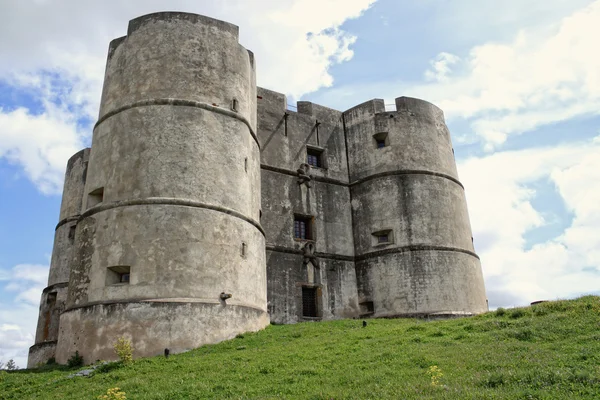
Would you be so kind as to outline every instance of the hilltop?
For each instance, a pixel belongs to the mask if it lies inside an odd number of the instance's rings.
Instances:
[[[205,346],[183,354],[135,360],[130,366],[114,363],[98,368],[92,377],[69,378],[76,370],[63,367],[45,367],[40,369],[0,373],[0,399],[96,399],[110,388],[119,387],[129,399],[264,398],[290,398],[323,399],[361,398],[528,399],[600,398],[600,297],[588,296],[574,300],[547,302],[530,307],[495,311],[474,317],[430,322],[412,319],[371,319],[364,328],[360,319],[290,325],[272,325],[258,333],[240,335],[235,339],[218,344]]]

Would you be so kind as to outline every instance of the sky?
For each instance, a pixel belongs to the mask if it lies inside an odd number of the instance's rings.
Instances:
[[[58,218],[64,173],[68,157],[91,143],[92,126],[97,119],[108,41],[126,34],[128,20],[153,11],[187,11],[225,20],[240,26],[240,42],[255,53],[258,71],[257,85],[288,94],[288,104],[302,99],[342,110],[373,98],[384,98],[389,105],[400,95],[421,98],[442,107],[452,136],[460,178],[465,186],[476,252],[480,255],[490,308],[526,305],[535,300],[572,298],[585,294],[600,294],[600,65],[600,0],[504,0],[500,2],[463,0],[220,0],[105,0],[97,3],[74,0],[0,0],[0,360],[13,359],[24,368],[29,346],[33,345],[41,291],[46,285],[54,231]]]

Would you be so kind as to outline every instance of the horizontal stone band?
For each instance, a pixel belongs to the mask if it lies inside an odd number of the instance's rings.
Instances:
[[[75,215],[63,219],[59,221],[55,228],[55,230],[56,230],[66,223],[77,221],[79,219],[80,215]]]
[[[69,283],[67,282],[59,282],[61,283],[56,283],[45,288],[42,293],[45,294],[55,289],[64,288],[65,288],[69,286]]]
[[[198,108],[228,116],[236,119],[244,123],[248,128],[251,135],[260,150],[259,140],[249,121],[245,117],[238,113],[227,109],[202,102],[197,101],[172,98],[159,98],[157,99],[146,99],[127,104],[110,111],[99,118],[94,127],[94,129],[107,119],[117,114],[130,109],[138,107],[155,106],[169,105],[172,106],[181,106]]]
[[[384,177],[400,175],[429,175],[447,179],[457,184],[464,189],[464,187],[458,179],[446,174],[424,170],[400,170],[396,171],[389,171],[371,175],[357,180],[350,183],[347,183],[336,179],[311,175],[312,180],[325,183],[334,184],[341,186],[350,187],[361,184],[370,180]],[[294,171],[282,168],[270,166],[265,164],[261,164],[261,169],[291,176],[297,177],[298,173]]]
[[[330,259],[355,262],[390,254],[420,251],[438,251],[457,252],[464,253],[479,259],[479,256],[475,253],[469,250],[446,246],[420,245],[410,245],[406,246],[398,247],[369,252],[361,255],[355,256],[340,255],[336,254],[315,252],[315,257]],[[283,246],[267,245],[265,250],[285,253],[302,255],[303,251],[299,249],[288,248]]]
[[[128,200],[116,201],[108,203],[101,203],[101,204],[91,208],[82,213],[79,219],[80,220],[100,212],[116,208],[143,205],[168,205],[190,207],[206,209],[223,213],[240,219],[251,224],[265,236],[265,233],[259,222],[256,221],[236,211],[223,207],[187,199],[183,199],[163,197],[152,197],[150,198],[134,199]]]
[[[170,301],[161,298],[157,301],[150,299],[139,299],[117,300],[113,300],[90,302],[84,304],[71,306],[65,309],[62,313],[84,308],[92,308],[96,306],[107,306],[129,304],[149,304],[155,307],[166,306],[175,304],[179,305],[188,304],[196,304],[205,305],[220,306],[219,302],[194,301],[194,299],[189,299],[189,301],[182,301],[181,299],[177,299],[177,301]],[[248,305],[234,304],[227,304],[227,307],[243,308],[264,313],[268,312],[267,311],[258,307]]]

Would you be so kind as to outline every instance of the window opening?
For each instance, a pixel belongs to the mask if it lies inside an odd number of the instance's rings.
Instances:
[[[374,313],[374,305],[373,301],[364,301],[366,302],[361,302],[359,305],[361,309],[361,315],[371,314]]]
[[[249,171],[248,170],[248,158],[246,157],[244,161],[245,172]]]
[[[303,317],[318,317],[317,308],[317,288],[313,287],[302,287],[302,303]]]
[[[233,99],[232,102],[231,106],[231,110],[235,112],[238,112],[239,103],[237,99]]]
[[[247,244],[244,242],[242,242],[241,251],[241,256],[245,258],[246,256],[247,248]]]
[[[323,151],[321,150],[311,148],[307,148],[307,164],[312,165],[310,166],[322,168],[324,167],[323,162]]]
[[[391,229],[385,229],[387,230],[383,230],[372,233],[373,239],[374,237],[373,244],[374,246],[381,245],[389,244],[393,243],[393,233]]]
[[[105,187],[101,187],[96,189],[89,193],[88,198],[88,208],[94,207],[95,206],[103,202],[104,188]]]
[[[311,227],[312,217],[296,216],[294,218],[294,238],[297,239],[312,240],[312,225]]]
[[[123,284],[129,284],[130,282],[131,269],[130,266],[112,266],[107,269],[106,280],[106,285]]]
[[[375,142],[375,147],[378,149],[383,148],[389,146],[389,142],[388,133],[386,132],[381,132],[374,135],[373,134],[373,138]]]
[[[57,303],[56,302],[57,298],[57,294],[56,292],[52,292],[48,294],[46,303],[49,304]]]
[[[71,243],[73,243],[75,236],[76,229],[76,225],[72,225],[74,226],[70,226],[68,234],[68,238]]]

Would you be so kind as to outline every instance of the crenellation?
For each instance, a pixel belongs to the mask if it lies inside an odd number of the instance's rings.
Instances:
[[[69,160],[47,287],[42,294],[36,339],[28,360],[31,367],[52,357],[64,364],[77,350],[87,363],[100,359],[115,359],[111,344],[121,335],[132,340],[136,357],[162,354],[167,347],[172,354],[235,337],[238,333],[260,330],[270,323],[290,323],[348,318],[473,315],[487,310],[481,266],[474,249],[464,190],[457,176],[450,135],[441,110],[427,101],[405,97],[396,98],[396,111],[386,111],[383,99],[373,99],[342,112],[307,101],[298,101],[296,111],[289,110],[285,94],[255,86],[256,68],[254,54],[239,44],[237,25],[190,13],[167,12],[144,15],[129,22],[127,36],[113,40],[109,47],[98,122],[94,128],[91,149],[82,150]]]

